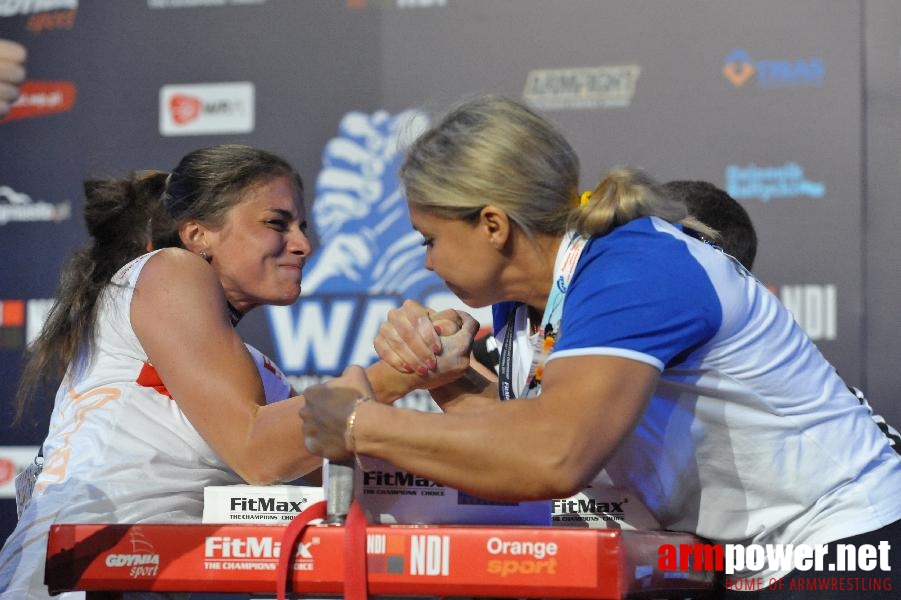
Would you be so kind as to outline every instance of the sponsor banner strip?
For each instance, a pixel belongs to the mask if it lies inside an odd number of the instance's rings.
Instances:
[[[592,598],[621,598],[626,591],[680,590],[685,591],[713,589],[713,571],[688,571],[675,578],[657,568],[658,548],[663,544],[691,544],[699,542],[692,535],[663,532],[598,530],[540,527],[410,526],[368,526],[367,535],[368,589],[370,594]],[[70,524],[51,527],[46,573],[51,594],[71,590],[128,590],[272,593],[275,589],[275,573],[284,525],[86,525]],[[292,586],[297,593],[341,594],[344,580],[344,527],[312,526],[303,533],[294,558]]]

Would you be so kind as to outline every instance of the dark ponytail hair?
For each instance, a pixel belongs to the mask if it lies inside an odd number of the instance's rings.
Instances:
[[[16,395],[15,423],[21,419],[33,397],[46,389],[46,384],[60,380],[83,346],[92,344],[99,295],[112,277],[124,264],[146,252],[151,241],[151,225],[163,218],[160,199],[165,186],[167,173],[155,171],[134,172],[122,179],[92,179],[84,182],[85,205],[84,220],[91,239],[88,245],[77,251],[63,270],[55,299],[40,334],[28,348],[23,372]]]
[[[162,199],[166,215],[154,225],[153,238],[154,247],[184,247],[178,231],[180,225],[190,220],[195,220],[214,228],[221,226],[231,208],[242,200],[249,189],[277,178],[284,177],[291,181],[299,198],[303,201],[303,184],[300,176],[286,160],[270,152],[249,146],[234,144],[223,144],[195,150],[186,155],[169,175]]]

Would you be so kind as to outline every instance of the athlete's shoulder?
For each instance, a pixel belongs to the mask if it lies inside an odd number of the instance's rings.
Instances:
[[[145,255],[146,259],[141,271],[140,281],[145,285],[167,282],[171,285],[183,282],[195,282],[214,277],[214,273],[209,264],[200,257],[184,249],[171,247],[173,248],[164,248]]]

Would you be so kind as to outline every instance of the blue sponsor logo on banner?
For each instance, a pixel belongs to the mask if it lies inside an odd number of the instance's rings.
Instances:
[[[312,206],[311,223],[321,243],[304,269],[302,298],[295,305],[286,307],[267,307],[267,314],[278,363],[287,375],[337,375],[349,364],[370,364],[376,357],[372,342],[388,311],[409,298],[439,310],[451,307],[468,309],[447,288],[439,277],[425,269],[422,236],[411,227],[406,201],[400,188],[398,173],[405,149],[429,125],[424,113],[409,110],[393,116],[384,111],[369,114],[354,112],[346,114],[340,123],[338,136],[328,142],[322,154],[323,166],[316,181],[316,197]]]
[[[792,59],[780,59],[754,60],[744,49],[736,48],[726,57],[722,70],[723,75],[736,87],[741,87],[751,82],[762,88],[817,86],[821,85],[825,76],[825,66],[822,58],[816,57]]]
[[[806,179],[803,168],[796,163],[790,162],[780,166],[762,167],[755,164],[750,164],[745,166],[731,165],[726,167],[725,173],[726,191],[737,200],[755,199],[767,202],[773,199],[802,197],[821,198],[825,195],[825,183]]]

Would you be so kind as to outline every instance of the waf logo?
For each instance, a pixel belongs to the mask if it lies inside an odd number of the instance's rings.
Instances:
[[[721,73],[736,87],[742,87],[752,81],[760,87],[767,88],[813,86],[822,84],[825,74],[825,66],[823,60],[817,57],[794,59],[777,59],[755,60],[743,49],[738,48],[731,51],[725,60]]]
[[[74,83],[65,81],[26,81],[21,85],[19,98],[12,106],[10,111],[4,118],[0,120],[0,124],[22,119],[37,117],[69,111],[74,107],[76,99],[76,88]]]

